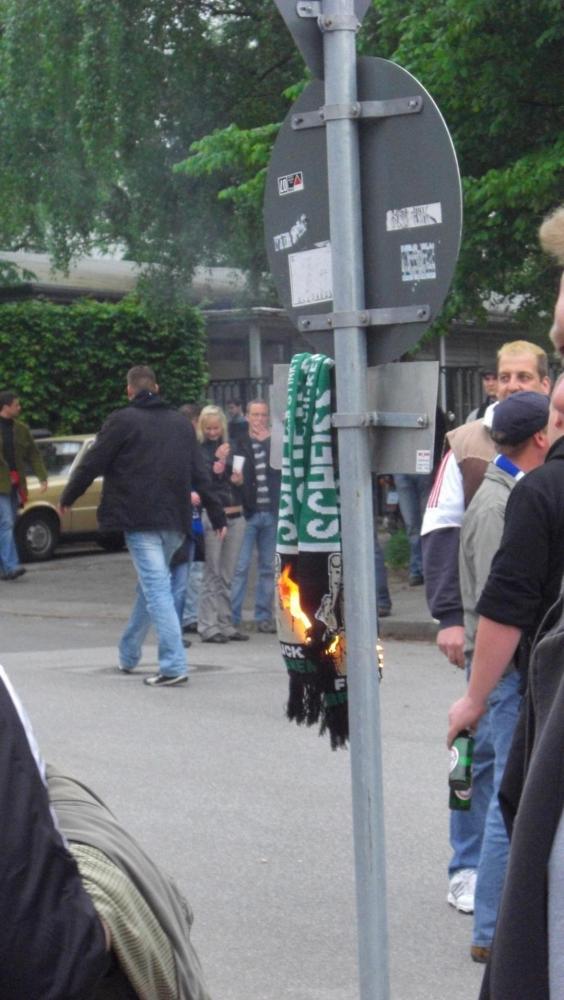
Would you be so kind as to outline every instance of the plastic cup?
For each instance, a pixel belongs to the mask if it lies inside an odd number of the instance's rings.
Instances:
[[[234,455],[233,457],[232,464],[233,472],[237,474],[242,473],[245,461],[245,456],[239,455]]]

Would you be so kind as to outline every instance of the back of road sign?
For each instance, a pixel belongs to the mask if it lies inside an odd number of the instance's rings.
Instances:
[[[319,4],[312,0],[275,0],[276,5],[288,28],[308,67],[316,78],[322,79],[324,75],[323,52],[323,38],[318,26]],[[355,15],[360,25],[370,4],[370,0],[355,0],[354,5]]]
[[[396,64],[377,58],[362,58],[358,64],[358,98],[360,102],[422,97],[422,111],[360,121],[359,126],[366,310],[418,306],[430,308],[428,318],[419,322],[405,322],[393,315],[389,324],[370,327],[367,337],[368,363],[374,365],[395,360],[415,346],[427,326],[437,317],[452,279],[458,254],[462,221],[462,195],[457,162],[449,132],[434,101],[414,77]],[[324,105],[324,86],[314,80],[296,101],[282,126],[273,150],[267,177],[264,211],[267,254],[278,292],[289,317],[317,350],[333,355],[333,332],[306,332],[298,318],[333,312],[332,268],[325,126],[295,129],[291,122],[305,112],[316,111]],[[347,268],[347,259],[337,262],[338,268]]]

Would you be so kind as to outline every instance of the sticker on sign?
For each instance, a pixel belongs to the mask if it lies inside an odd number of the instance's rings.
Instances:
[[[307,217],[303,213],[296,221],[289,231],[275,235],[273,239],[274,248],[276,252],[288,249],[295,245],[307,233]]]
[[[288,259],[292,307],[295,308],[333,300],[331,247],[328,242],[312,249],[294,253],[288,255]]]
[[[302,171],[296,171],[296,172],[282,176],[277,178],[278,192],[280,196],[286,195],[303,191],[304,189],[304,180]]]
[[[425,450],[421,449],[416,451],[416,466],[415,470],[416,474],[423,474],[431,472],[432,467],[430,450]]]
[[[435,243],[429,242],[424,242],[401,245],[401,273],[403,282],[414,282],[422,280],[432,280],[437,278],[436,268]]]
[[[400,230],[414,228],[431,225],[437,225],[442,223],[442,207],[440,201],[436,203],[392,209],[386,212],[386,230],[390,232]]]

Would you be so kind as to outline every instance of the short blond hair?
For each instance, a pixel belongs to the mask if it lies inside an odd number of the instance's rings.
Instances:
[[[539,229],[539,239],[543,250],[555,258],[560,265],[564,267],[564,205],[562,205],[547,216],[544,220]]]
[[[226,414],[218,405],[211,405],[204,406],[199,415],[196,432],[199,443],[205,441],[205,424],[209,418],[220,420],[222,431],[222,441],[227,441],[228,435]]]
[[[536,359],[539,378],[543,379],[548,376],[548,359],[545,351],[539,345],[523,340],[516,340],[502,345],[497,352],[497,361],[499,366],[502,356],[509,355],[529,354],[533,355]]]

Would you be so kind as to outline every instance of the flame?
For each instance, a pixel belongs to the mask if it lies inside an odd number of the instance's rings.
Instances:
[[[279,578],[278,585],[281,603],[283,607],[289,609],[291,616],[302,624],[306,630],[311,628],[311,622],[301,608],[300,599],[299,586],[290,578],[290,567],[286,565]]]
[[[327,653],[333,655],[337,652],[340,643],[340,639],[339,635],[335,635],[329,646],[327,648]]]

